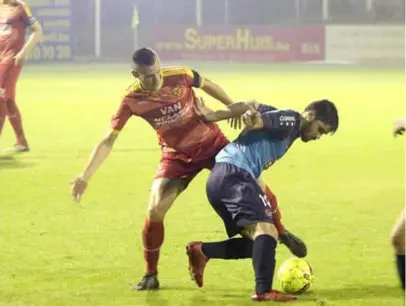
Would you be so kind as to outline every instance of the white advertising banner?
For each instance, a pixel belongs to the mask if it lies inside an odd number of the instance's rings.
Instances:
[[[370,25],[366,26],[350,25],[335,25],[326,27],[326,61],[352,61],[387,60],[402,60],[405,56],[405,27],[401,25]]]

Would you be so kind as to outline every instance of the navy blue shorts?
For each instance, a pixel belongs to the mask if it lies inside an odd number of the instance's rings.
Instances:
[[[216,163],[209,176],[206,187],[206,191],[209,202],[217,213],[223,220],[228,236],[232,237],[241,232],[245,226],[261,222],[273,223],[271,207],[267,198],[258,184],[251,174],[245,170],[231,164],[225,163]]]

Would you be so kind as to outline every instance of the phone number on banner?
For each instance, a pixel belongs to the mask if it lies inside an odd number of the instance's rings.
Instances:
[[[72,60],[72,49],[70,45],[62,44],[43,45],[39,44],[41,45],[34,46],[26,56],[26,60],[43,61],[57,61]]]

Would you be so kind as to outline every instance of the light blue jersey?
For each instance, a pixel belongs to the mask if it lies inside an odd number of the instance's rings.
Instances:
[[[239,135],[237,139],[230,143],[219,152],[216,157],[216,163],[228,163],[234,165],[247,171],[256,179],[261,175],[262,171],[270,167],[274,162],[282,157],[288,150],[292,144],[299,136],[300,118],[300,114],[292,110],[278,110],[268,106],[262,105],[258,110],[262,113],[262,117],[264,124],[264,128],[260,130],[254,130],[244,131]]]

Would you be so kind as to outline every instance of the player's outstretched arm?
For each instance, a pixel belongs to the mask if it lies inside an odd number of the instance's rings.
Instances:
[[[202,85],[201,89],[209,95],[222,103],[227,106],[233,103],[233,101],[222,88],[213,82],[206,78],[204,78],[204,82]]]
[[[401,118],[399,119],[398,119],[394,122],[393,131],[394,136],[401,135],[405,132],[405,128],[406,118]]]
[[[225,105],[227,106],[232,105],[233,101],[228,95],[220,86],[213,82],[208,79],[204,78],[204,82],[201,87],[202,90],[212,97],[221,102]],[[230,124],[234,129],[241,128],[241,117],[239,116],[229,117],[229,122]]]
[[[242,116],[248,109],[255,110],[258,104],[256,101],[239,102],[233,103],[228,105],[227,109],[214,111],[207,107],[204,102],[203,98],[196,98],[195,104],[198,112],[206,121],[213,122],[230,119],[230,118]]]
[[[92,154],[87,166],[81,175],[71,182],[72,185],[71,190],[72,197],[75,202],[80,202],[82,196],[86,189],[88,183],[90,179],[111,152],[118,135],[117,131],[110,131],[102,141],[97,145]]]

